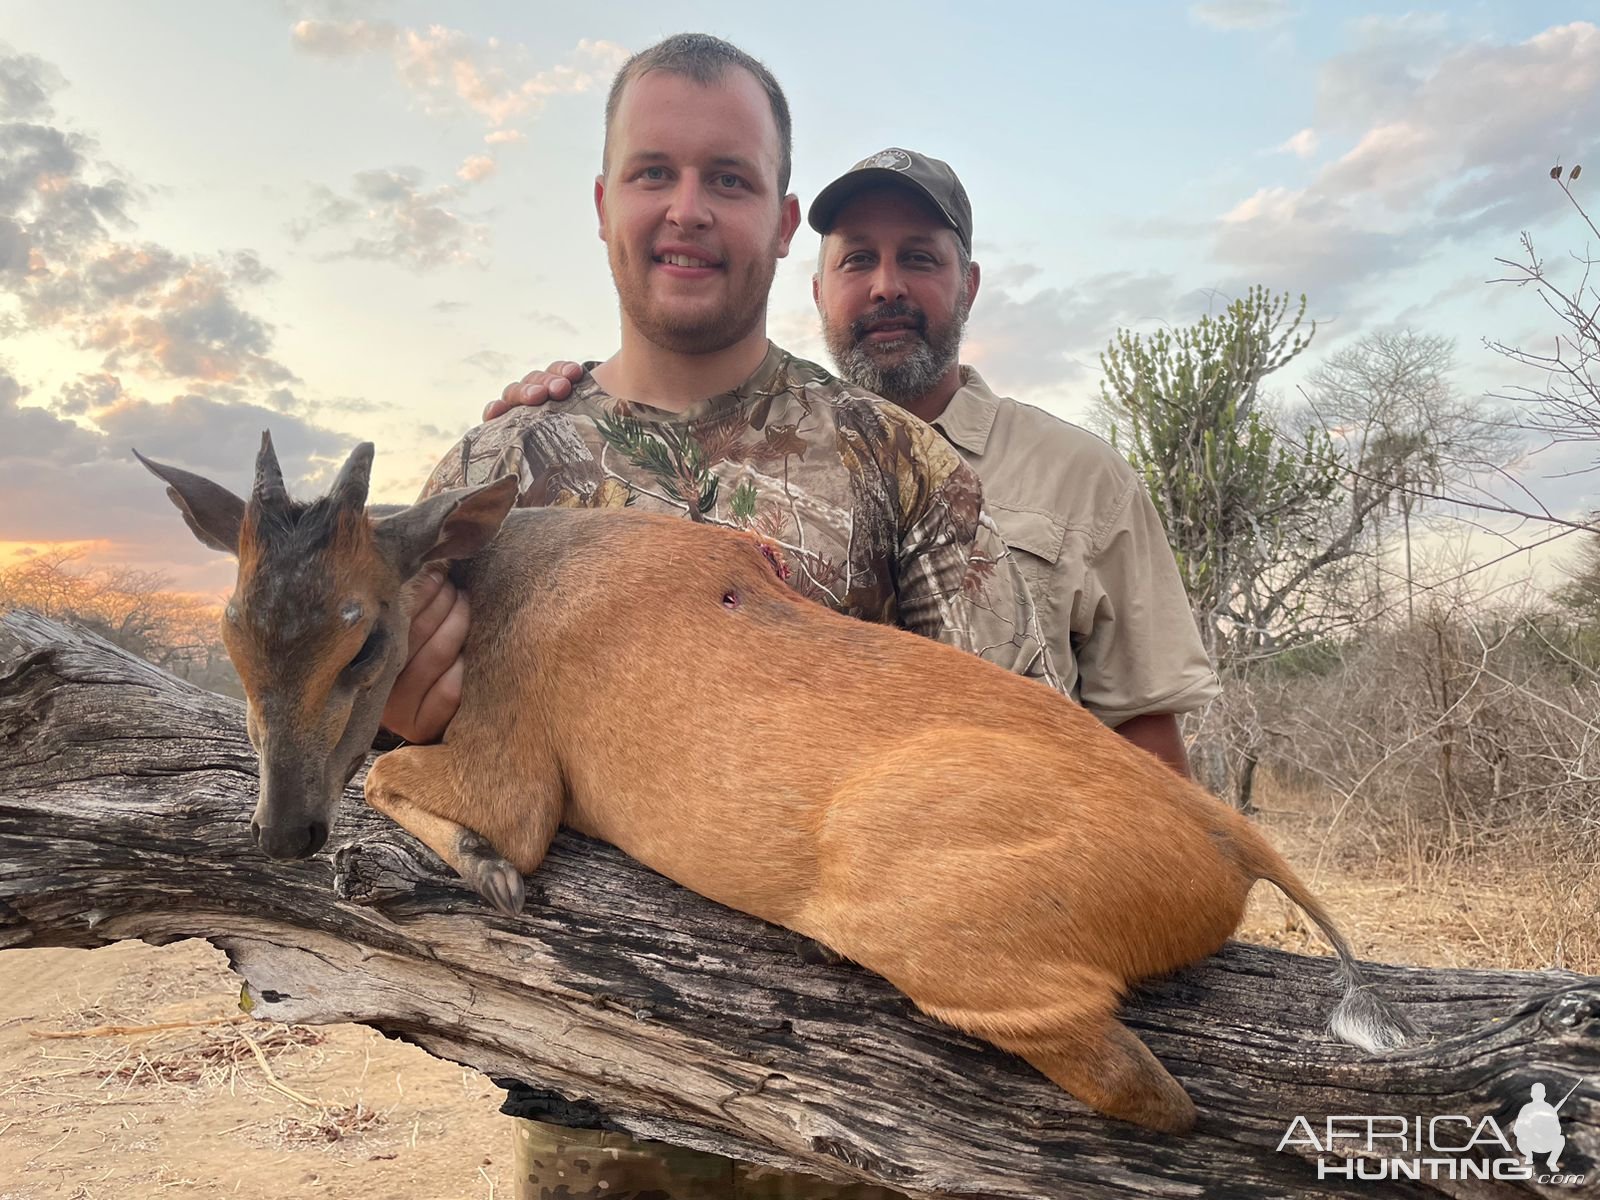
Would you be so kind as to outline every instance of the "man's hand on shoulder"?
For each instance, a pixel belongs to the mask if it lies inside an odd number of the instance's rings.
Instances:
[[[462,656],[470,615],[467,593],[453,585],[442,572],[429,568],[418,582],[408,634],[408,661],[398,677],[384,708],[382,726],[412,743],[439,742],[459,706],[464,670]]]
[[[550,400],[560,401],[570,398],[575,384],[583,377],[584,370],[580,363],[560,360],[551,363],[547,369],[534,371],[505,387],[500,398],[486,406],[482,420],[491,420],[519,406],[539,406]]]

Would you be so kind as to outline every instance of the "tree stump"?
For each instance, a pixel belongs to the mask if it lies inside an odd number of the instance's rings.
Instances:
[[[492,912],[425,848],[365,806],[353,784],[326,853],[304,863],[271,863],[247,836],[257,778],[239,704],[184,683],[88,634],[18,611],[0,619],[0,947],[100,945],[128,937],[158,943],[199,936],[222,948],[245,982],[243,1004],[260,1020],[364,1023],[500,1079],[519,1079],[569,1098],[573,1114],[643,1137],[843,1180],[878,1182],[918,1197],[1287,1196],[1562,1196],[1575,1189],[1534,1179],[1362,1180],[1342,1174],[1390,1168],[1350,1139],[1323,1154],[1328,1116],[1355,1114],[1428,1119],[1456,1114],[1481,1130],[1488,1116],[1507,1134],[1536,1081],[1554,1098],[1579,1085],[1559,1114],[1567,1141],[1559,1169],[1600,1183],[1600,980],[1569,974],[1373,967],[1375,983],[1431,1035],[1424,1045],[1376,1058],[1330,1040],[1324,1025],[1339,993],[1330,961],[1235,944],[1204,964],[1155,983],[1128,1000],[1124,1017],[1195,1098],[1202,1120],[1191,1137],[1164,1137],[1095,1115],[1018,1060],[926,1018],[884,981],[855,966],[803,962],[795,936],[691,894],[607,846],[564,831],[529,885],[527,910],[515,920]],[[1505,1154],[1483,1143],[1472,1153],[1448,1156],[1455,1172]],[[1442,1123],[1439,1140],[1468,1141],[1461,1124]]]

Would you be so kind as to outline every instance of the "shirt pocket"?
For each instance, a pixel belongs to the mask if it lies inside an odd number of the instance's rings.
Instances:
[[[1045,621],[1047,638],[1058,651],[1051,627],[1058,596],[1057,565],[1062,555],[1067,531],[1065,523],[1041,510],[1010,507],[1002,504],[986,502],[986,508],[1007,545],[1015,554],[1019,570],[1034,602]]]
[[[1026,568],[1029,557],[1043,567],[1053,567],[1059,559],[1066,537],[1066,526],[1062,521],[1041,510],[1017,508],[986,501],[985,505],[1008,547],[1025,553],[1022,563]]]

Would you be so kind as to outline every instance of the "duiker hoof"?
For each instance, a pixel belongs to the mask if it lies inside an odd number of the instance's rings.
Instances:
[[[473,832],[461,835],[458,844],[460,859],[459,868],[462,878],[497,910],[509,917],[521,914],[525,901],[523,878],[512,865],[495,853],[486,840]]]
[[[491,862],[483,863],[477,879],[472,881],[475,889],[499,911],[508,916],[517,916],[522,912],[525,900],[523,879],[507,861],[497,859]]]

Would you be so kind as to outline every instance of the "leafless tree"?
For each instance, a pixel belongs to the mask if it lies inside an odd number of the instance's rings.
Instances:
[[[1418,598],[1414,623],[1390,620],[1364,628],[1359,636],[1290,653],[1243,678],[1221,701],[1261,724],[1261,772],[1311,800],[1322,829],[1324,852],[1376,864],[1391,878],[1425,882],[1438,873],[1503,873],[1540,898],[1521,935],[1540,965],[1592,967],[1600,963],[1600,659],[1596,646],[1532,589],[1490,596],[1463,584],[1453,590],[1435,589]]]
[[[228,695],[241,696],[236,674],[219,639],[217,602],[172,590],[170,579],[160,573],[126,566],[86,567],[80,550],[54,548],[0,570],[0,608],[25,607],[49,617],[70,620],[91,629],[122,648],[199,685]]]
[[[1491,282],[1532,289],[1555,322],[1552,340],[1544,350],[1486,339],[1486,345],[1515,363],[1542,373],[1541,384],[1511,386],[1499,395],[1520,404],[1527,427],[1549,436],[1554,441],[1600,441],[1600,285],[1593,276],[1597,261],[1591,246],[1569,252],[1570,268],[1558,273],[1536,252],[1532,236],[1525,230],[1521,236],[1522,257],[1496,259],[1509,273]],[[1581,168],[1574,166],[1563,180],[1559,167],[1551,174],[1590,235],[1600,241],[1600,230],[1571,188]]]
[[[1408,621],[1414,618],[1413,518],[1429,497],[1458,493],[1480,475],[1503,467],[1516,455],[1515,434],[1502,416],[1461,395],[1453,385],[1454,345],[1452,339],[1404,328],[1369,332],[1353,345],[1332,355],[1311,374],[1306,394],[1311,417],[1344,450],[1350,466],[1351,509],[1371,513],[1373,538],[1381,552],[1383,516],[1393,511],[1400,514]],[[1378,553],[1372,579],[1375,606],[1383,608],[1383,567]]]

